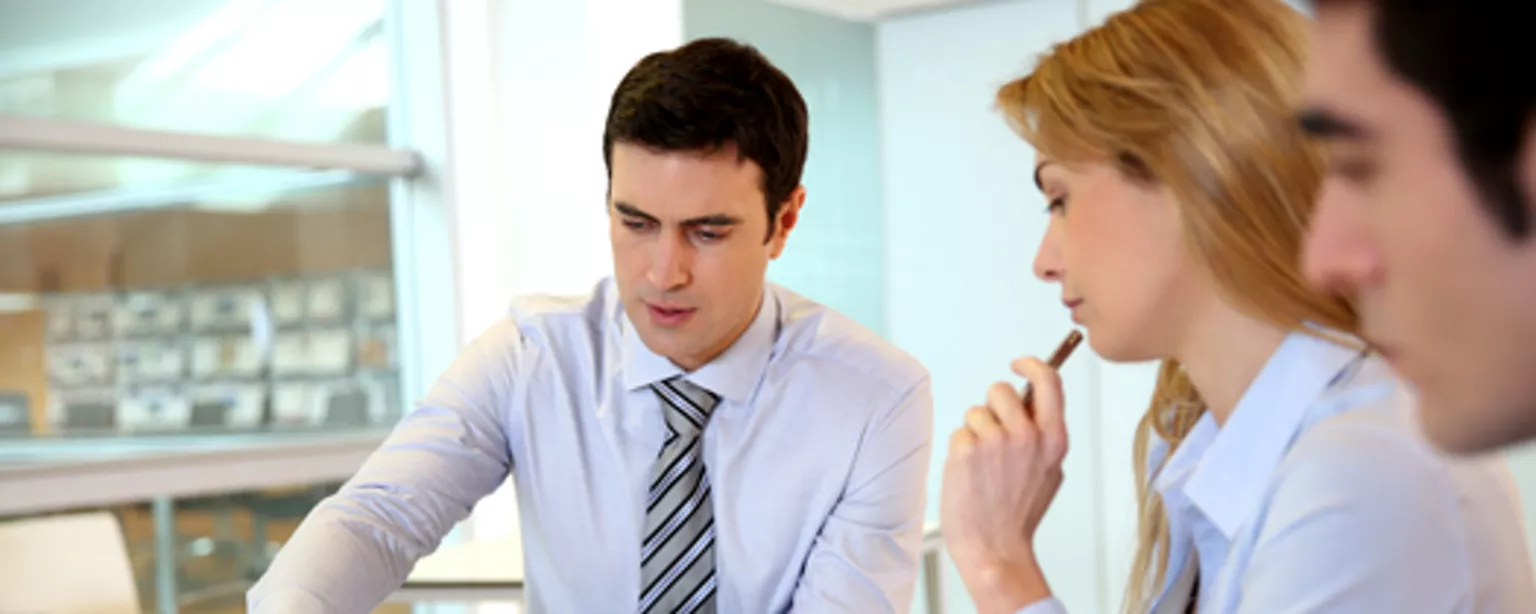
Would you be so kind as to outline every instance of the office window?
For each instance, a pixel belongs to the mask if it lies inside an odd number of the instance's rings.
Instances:
[[[421,169],[441,169],[445,138],[438,6],[409,0],[142,0],[134,2],[42,0],[9,3],[0,24],[0,516],[8,525],[80,510],[105,510],[122,532],[146,612],[239,611],[239,597],[303,513],[352,474],[451,356],[455,330],[444,192]]]
[[[390,70],[383,22],[385,0],[144,0],[133,2],[100,2],[96,0],[50,0],[10,3],[0,28],[0,113],[202,133],[260,136],[307,141],[384,142]]]

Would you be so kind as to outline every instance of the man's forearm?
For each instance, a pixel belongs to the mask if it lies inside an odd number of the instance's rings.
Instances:
[[[474,504],[505,481],[512,465],[504,417],[510,383],[517,372],[519,333],[514,322],[504,321],[483,334],[457,358],[415,410],[408,414],[337,495],[324,501],[307,517],[248,597],[248,610],[260,614],[369,612],[403,582],[419,558],[432,552],[454,525],[468,516]]]
[[[278,557],[248,595],[248,610],[254,614],[331,614],[370,611],[402,584],[417,559],[428,553],[430,546],[393,537],[374,522],[350,512],[348,503],[333,499],[318,507],[283,547]]]

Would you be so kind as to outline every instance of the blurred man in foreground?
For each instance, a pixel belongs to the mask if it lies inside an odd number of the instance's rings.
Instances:
[[[1305,129],[1328,145],[1330,174],[1313,217],[1304,259],[1309,279],[1327,289],[1357,296],[1367,337],[1379,345],[1382,355],[1418,389],[1426,432],[1441,448],[1457,452],[1482,451],[1536,437],[1536,211],[1536,77],[1530,66],[1536,47],[1522,2],[1399,0],[1318,0],[1306,92],[1300,119]]]

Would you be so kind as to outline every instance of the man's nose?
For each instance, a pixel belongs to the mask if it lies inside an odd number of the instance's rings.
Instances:
[[[1316,205],[1303,247],[1302,262],[1303,273],[1308,282],[1318,289],[1332,294],[1349,295],[1381,272],[1381,262],[1375,247],[1370,240],[1360,204],[1350,201],[1346,188],[1325,186]]]
[[[685,286],[691,281],[692,246],[684,238],[668,235],[657,241],[655,253],[647,275],[649,282],[658,289],[668,290]]]

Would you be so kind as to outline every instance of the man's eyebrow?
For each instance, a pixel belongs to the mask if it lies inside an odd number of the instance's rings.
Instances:
[[[725,214],[713,214],[689,219],[684,221],[682,225],[689,226],[731,226],[743,224],[744,220],[738,217]]]
[[[614,209],[623,215],[630,217],[640,218],[652,222],[660,222],[657,218],[627,203],[617,201],[614,205]]]
[[[732,226],[744,224],[744,219],[726,214],[711,214],[684,220],[680,225],[687,226]],[[655,223],[661,222],[658,218],[630,204],[622,202],[615,202],[614,209],[624,216],[638,218]]]
[[[1332,111],[1319,107],[1307,107],[1300,111],[1296,116],[1298,124],[1305,133],[1313,138],[1325,140],[1363,140],[1369,138],[1369,131],[1358,123],[1352,120],[1347,119]]]

